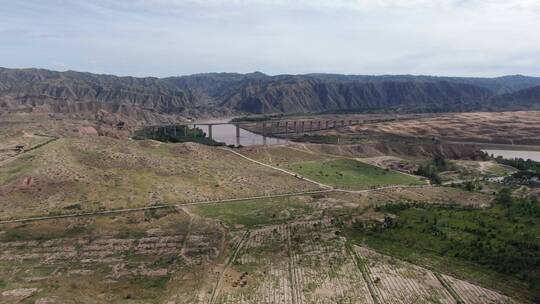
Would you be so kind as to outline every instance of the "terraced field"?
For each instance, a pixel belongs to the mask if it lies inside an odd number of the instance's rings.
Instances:
[[[519,303],[496,292],[405,262],[382,255],[365,247],[347,245],[346,239],[340,236],[329,220],[307,221],[272,226],[244,232],[245,238],[237,243],[237,252],[232,258],[215,289],[212,303],[320,303],[459,303],[483,304],[500,303]]]
[[[454,291],[460,301],[464,303],[477,304],[491,303],[496,304],[515,304],[520,303],[503,295],[494,291],[477,286],[472,284],[465,281],[458,280],[449,276],[445,275],[441,275],[441,280]]]
[[[366,247],[355,246],[354,250],[363,265],[364,271],[367,275],[373,287],[373,294],[379,303],[459,303],[481,304],[504,303],[518,303],[518,302],[494,291],[445,275],[440,274],[424,268],[380,254]]]
[[[422,268],[397,260],[380,255],[366,248],[355,246],[355,252],[358,256],[373,287],[373,293],[380,303],[456,303],[456,301],[432,272]]]
[[[316,223],[308,222],[290,225],[291,271],[296,285],[295,303],[374,303],[367,284],[358,268],[356,261],[349,253],[345,245],[345,239],[336,235],[336,231],[332,229],[328,222],[322,222]]]
[[[32,303],[40,301],[44,303],[116,303],[129,300],[133,302],[154,303],[163,302],[181,292],[168,286],[192,271],[195,275],[191,283],[199,281],[191,290],[185,284],[181,289],[191,297],[182,303],[193,303],[193,299],[199,299],[198,292],[204,290],[204,282],[212,277],[205,273],[202,265],[217,260],[225,234],[214,222],[199,218],[191,219],[189,214],[179,211],[138,212],[120,217],[100,217],[56,220],[3,226],[0,232],[0,276],[1,288],[0,303]]]

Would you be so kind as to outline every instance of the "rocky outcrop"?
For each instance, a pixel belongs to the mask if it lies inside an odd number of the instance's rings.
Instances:
[[[514,108],[539,104],[534,97],[522,103],[524,96],[537,96],[532,86],[540,86],[540,78],[520,76],[510,76],[498,78],[463,78],[420,76],[360,76],[321,74],[269,76],[259,72],[248,74],[216,73],[164,78],[138,78],[75,72],[59,72],[37,69],[0,69],[0,111],[32,111],[58,113],[73,113],[92,116],[104,112],[121,116],[121,120],[146,121],[166,121],[176,117],[222,116],[243,113],[297,113],[393,109],[403,111],[458,111]],[[513,102],[517,97],[521,102]],[[507,94],[497,96],[501,92]]]
[[[490,104],[495,107],[504,107],[510,109],[540,109],[540,86],[534,86],[536,87],[529,88],[512,93],[500,95],[494,97],[490,99]]]
[[[291,79],[284,81],[272,81],[247,85],[224,101],[222,106],[252,113],[296,113],[344,110],[375,109],[398,109],[402,108],[415,109],[449,109],[471,108],[478,103],[492,95],[489,90],[466,84],[456,84],[448,82],[378,82],[374,83],[348,82],[326,82],[318,80]]]

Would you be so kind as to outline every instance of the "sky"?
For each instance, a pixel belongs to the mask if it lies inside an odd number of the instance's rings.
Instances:
[[[161,77],[211,72],[236,72],[245,73],[259,71],[269,74],[333,73],[378,75],[385,74],[403,74],[490,77],[513,74],[540,76],[540,0],[216,0],[0,0],[0,66],[11,68],[43,68],[62,71],[73,70],[120,75]]]

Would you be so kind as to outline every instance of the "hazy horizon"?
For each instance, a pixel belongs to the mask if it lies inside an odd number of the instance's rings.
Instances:
[[[257,73],[261,73],[270,77],[290,75],[293,76],[320,75],[329,75],[352,76],[385,77],[383,76],[400,76],[423,77],[438,77],[443,78],[447,77],[454,78],[497,78],[517,76],[526,77],[539,78],[540,76],[529,75],[525,74],[508,74],[492,76],[477,76],[461,75],[451,76],[447,75],[413,74],[346,74],[326,72],[298,73],[288,73],[272,74],[261,71],[242,72],[228,71],[202,72],[200,73],[168,75],[160,76],[142,75],[138,76],[109,73],[92,72],[88,71],[67,69],[65,70],[44,68],[40,67],[12,67],[0,66],[0,68],[16,70],[46,70],[63,73],[67,72],[88,73],[99,75],[104,75],[120,77],[149,78],[156,78],[185,77],[208,74],[237,74],[244,75]]]
[[[151,0],[85,1],[81,0],[17,1],[0,0],[0,65],[9,68],[33,67],[55,70],[71,70],[105,74],[142,77],[164,77],[215,72],[232,72],[245,73],[261,71],[270,75],[320,73],[358,75],[428,75],[474,77],[495,77],[518,74],[540,76],[540,41],[537,37],[537,30],[540,26],[540,2],[532,0],[378,0],[304,0],[296,1],[274,0]]]

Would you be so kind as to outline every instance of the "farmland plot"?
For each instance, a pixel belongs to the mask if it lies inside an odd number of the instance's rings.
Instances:
[[[355,246],[355,252],[367,266],[364,269],[371,281],[375,295],[380,303],[456,303],[456,301],[431,271],[411,264],[384,256],[366,248]]]
[[[79,301],[91,303],[115,302],[120,296],[147,300],[156,298],[159,292],[163,290],[171,274],[182,261],[177,259],[177,254],[184,238],[181,234],[140,238],[104,238],[92,240],[87,238],[74,238],[4,242],[0,243],[0,277],[5,280],[2,290],[16,290],[22,287],[41,291],[34,296],[48,295],[61,299],[63,303],[75,303]],[[0,297],[0,303],[16,303],[19,299]],[[98,293],[104,297],[98,301],[92,299],[92,295]],[[124,286],[129,283],[133,288],[133,292],[125,291]]]
[[[223,243],[223,232],[215,222],[199,218],[191,219],[190,215],[175,209],[155,210],[110,216],[71,218],[0,225],[0,303],[17,303],[24,298],[26,303],[38,303],[42,300],[57,303],[122,303],[127,299],[135,303],[166,303],[168,298],[176,303],[197,303],[200,298],[207,304],[208,293],[214,286],[205,283],[214,277],[211,267],[216,263]]]
[[[484,288],[475,285],[446,275],[441,275],[442,279],[453,289],[460,298],[462,302],[470,304],[516,304],[520,302],[518,302],[512,299],[494,291]]]
[[[294,283],[294,303],[369,303],[373,303],[367,284],[359,271],[354,259],[346,250],[344,238],[336,236],[335,231],[328,223],[321,223],[306,222],[290,225],[291,261],[291,272]]]
[[[372,285],[375,296],[380,303],[458,303],[458,299],[461,303],[470,304],[477,304],[508,303],[517,304],[518,302],[496,292],[446,275],[440,275],[441,281],[437,278],[436,274],[429,270],[418,266],[383,255],[364,247],[355,246],[355,252],[365,265],[364,270],[367,274]]]
[[[313,303],[373,303],[368,287],[357,267],[354,258],[347,252],[344,239],[336,236],[334,231],[328,222],[308,221],[286,225],[272,226],[265,228],[251,231],[249,236],[242,245],[236,258],[224,273],[222,283],[217,285],[219,289],[216,303],[292,303],[296,304]]]
[[[289,273],[289,264],[288,251],[286,239],[286,226],[280,225],[252,231],[246,241],[242,244],[237,257],[232,263],[231,267],[224,272],[223,281],[218,291],[217,303],[291,303],[291,283]]]

